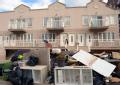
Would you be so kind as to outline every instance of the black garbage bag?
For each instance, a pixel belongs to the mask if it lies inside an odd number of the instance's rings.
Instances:
[[[93,72],[93,77],[94,75],[93,81],[93,85],[106,85],[105,81],[105,77],[98,73],[94,71]]]
[[[32,66],[38,65],[39,61],[39,58],[34,56],[30,56],[28,60],[27,65]]]
[[[14,66],[16,67],[12,66],[11,69],[11,70],[8,74],[8,79],[12,84],[13,85],[22,85],[22,80],[21,82],[22,75],[22,71],[19,66]]]
[[[13,56],[11,59],[11,63],[12,62],[18,61],[18,60],[17,56]]]
[[[12,84],[13,85],[33,85],[33,79],[31,75],[32,71],[31,73],[28,69],[28,71],[24,70],[26,71],[19,69],[21,68],[17,65],[19,64],[15,64],[11,65],[11,69],[10,67],[11,70],[8,74],[8,79]]]
[[[23,79],[22,77],[22,85],[33,85],[33,79],[28,77],[24,77]]]

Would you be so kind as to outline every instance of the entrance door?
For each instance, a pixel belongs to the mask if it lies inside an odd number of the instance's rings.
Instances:
[[[66,46],[67,43],[68,45],[68,35],[66,34],[61,34],[60,37],[60,46]]]
[[[85,46],[85,34],[78,34],[78,40],[79,46]]]
[[[86,34],[86,44],[87,46],[91,46],[92,44],[93,35],[91,34]]]
[[[10,45],[10,41],[9,43],[10,39],[9,36],[4,36],[3,40],[4,38],[4,46],[9,46]]]
[[[75,46],[75,34],[69,34],[69,41],[68,39],[69,43],[69,46]]]
[[[10,45],[12,46],[16,46],[16,36],[14,35],[10,35]]]

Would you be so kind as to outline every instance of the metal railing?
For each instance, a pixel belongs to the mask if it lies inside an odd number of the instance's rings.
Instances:
[[[89,27],[94,28],[101,28],[109,26],[109,23],[107,23],[108,21],[104,19],[91,19],[89,23]]]
[[[45,27],[50,28],[60,29],[64,27],[64,23],[63,20],[48,20],[47,22],[47,26]]]
[[[41,39],[34,39],[32,40],[5,40],[0,43],[0,46],[7,47],[45,47],[47,43],[46,43]],[[53,40],[49,39],[48,42],[48,43],[52,45],[52,47],[58,47],[59,45],[59,43],[60,41],[56,39],[57,40]]]
[[[108,39],[110,40],[104,39],[92,39],[92,42],[90,46],[93,47],[99,47],[103,48],[108,47],[112,47],[116,48],[120,47],[120,39]]]

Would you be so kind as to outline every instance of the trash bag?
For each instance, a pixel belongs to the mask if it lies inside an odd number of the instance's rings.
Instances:
[[[49,84],[55,83],[54,82],[54,71],[52,70],[48,72],[48,76],[47,80]]]
[[[21,82],[22,75],[22,71],[18,65],[12,65],[11,68],[11,70],[8,74],[8,80],[14,85],[22,85],[22,80]]]
[[[93,81],[93,85],[106,85],[104,76],[103,76],[100,74],[94,71],[93,70],[93,74],[94,78]]]
[[[33,81],[32,72],[31,70],[23,70],[22,74],[23,72],[22,81],[22,85],[33,85]]]
[[[27,78],[23,78],[22,85],[33,85],[33,79],[31,78],[25,77]]]
[[[11,59],[11,63],[12,62],[18,61],[18,60],[17,56],[13,56]]]
[[[32,66],[38,65],[39,62],[39,58],[34,56],[30,56],[27,62],[27,65]]]
[[[26,81],[26,84],[24,85],[33,85],[33,79],[29,79],[29,77]]]

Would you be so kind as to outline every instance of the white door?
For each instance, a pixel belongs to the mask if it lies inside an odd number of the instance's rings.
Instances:
[[[75,34],[69,34],[69,38],[68,42],[69,46],[75,46]]]
[[[91,34],[86,34],[86,44],[87,46],[91,46],[92,44],[93,35]]]
[[[8,36],[4,36],[3,40],[4,38],[4,46],[9,46],[10,44],[10,37]]]
[[[68,38],[67,34],[61,34],[60,37],[60,46],[64,46],[68,43],[66,41]]]
[[[14,35],[10,35],[10,45],[12,46],[16,46],[16,36]]]
[[[78,34],[78,40],[79,46],[85,46],[85,34]]]

